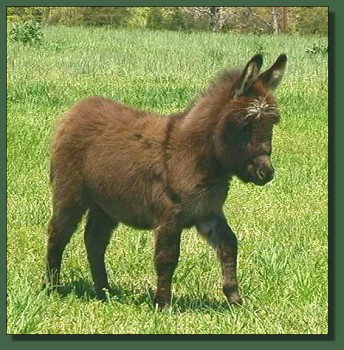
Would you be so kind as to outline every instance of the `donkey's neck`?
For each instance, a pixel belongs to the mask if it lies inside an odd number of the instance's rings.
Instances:
[[[228,71],[224,71],[217,81],[211,85],[205,93],[185,111],[172,116],[170,122],[173,126],[167,129],[172,130],[170,141],[173,143],[173,149],[188,159],[193,158],[196,166],[200,166],[204,169],[209,168],[209,174],[214,177],[218,175],[222,178],[224,176],[231,176],[231,169],[224,169],[221,162],[217,151],[220,138],[222,134],[223,122],[222,118],[224,109],[228,108],[228,104],[230,101],[233,85],[241,71],[233,70]]]
[[[224,96],[218,93],[214,96],[210,95],[206,95],[200,98],[188,111],[170,116],[168,123],[169,142],[174,153],[171,157],[179,160],[188,159],[190,170],[194,167],[202,172],[203,176],[211,178],[216,181],[217,175],[223,178],[229,172],[222,168],[216,156],[215,139],[218,135],[217,131],[221,113],[223,106]]]
[[[219,117],[225,103],[226,95],[224,92],[216,94],[208,94],[201,97],[193,106],[188,112],[185,116],[182,125],[182,130],[187,133],[193,134],[197,139],[197,136],[203,138],[204,134],[208,134],[213,132],[216,126],[219,121]]]

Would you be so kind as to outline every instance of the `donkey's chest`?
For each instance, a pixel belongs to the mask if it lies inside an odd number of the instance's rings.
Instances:
[[[196,221],[213,212],[217,212],[221,211],[221,209],[226,199],[229,187],[227,183],[218,183],[220,184],[204,185],[200,185],[195,188],[193,192],[185,196],[183,201],[184,217],[186,217],[193,222]]]

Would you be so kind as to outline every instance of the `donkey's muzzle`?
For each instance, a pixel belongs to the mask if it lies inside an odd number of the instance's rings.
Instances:
[[[249,166],[249,170],[251,177],[253,183],[257,185],[264,185],[273,179],[274,175],[274,169],[272,166],[269,156],[263,155],[265,156],[259,156],[255,158],[254,157],[253,164]]]

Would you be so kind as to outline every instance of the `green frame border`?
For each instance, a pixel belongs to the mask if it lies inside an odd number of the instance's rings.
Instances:
[[[339,105],[336,100],[338,77],[342,68],[338,63],[344,61],[338,42],[338,30],[341,34],[343,24],[337,16],[343,15],[342,2],[310,0],[288,1],[273,0],[247,1],[229,0],[225,1],[217,1],[216,5],[227,6],[329,6],[330,17],[329,58],[329,82],[330,86],[329,109],[329,183],[329,215],[330,271],[329,278],[331,287],[329,328],[331,332],[328,336],[324,335],[297,335],[293,336],[281,335],[248,335],[190,336],[186,335],[174,336],[165,335],[137,336],[83,336],[63,335],[59,336],[19,335],[6,335],[6,229],[1,231],[0,242],[4,254],[0,254],[2,264],[4,268],[0,269],[1,286],[0,311],[0,343],[3,349],[18,349],[22,347],[39,349],[48,346],[52,349],[60,347],[59,341],[64,340],[63,345],[80,345],[86,350],[99,344],[105,347],[111,347],[115,346],[124,347],[146,346],[150,348],[163,346],[167,348],[175,347],[174,340],[178,340],[178,345],[192,345],[202,349],[209,346],[209,340],[217,347],[233,346],[232,343],[247,347],[256,346],[265,348],[278,346],[286,349],[295,345],[315,349],[322,349],[324,345],[331,348],[343,347],[344,337],[338,329],[343,323],[343,317],[339,310],[343,310],[341,299],[335,297],[342,294],[338,270],[334,266],[339,264],[343,258],[339,253],[339,248],[343,239],[339,234],[339,228],[343,227],[343,218],[339,215],[341,186],[338,180],[343,175],[337,150],[342,140],[339,135],[343,127],[343,119],[336,117],[340,114]],[[1,39],[0,70],[1,92],[0,145],[1,154],[0,170],[1,178],[0,195],[3,205],[0,212],[1,228],[6,228],[6,79],[6,6],[81,6],[94,5],[95,1],[87,0],[72,0],[62,3],[57,1],[41,0],[3,0],[0,4],[0,27]],[[202,6],[213,5],[210,1],[194,0],[188,2],[182,1],[147,0],[143,1],[123,0],[114,1],[108,0],[98,0],[96,6]],[[252,339],[260,342],[252,343]],[[205,344],[203,340],[208,340]],[[292,340],[292,344],[287,344]]]

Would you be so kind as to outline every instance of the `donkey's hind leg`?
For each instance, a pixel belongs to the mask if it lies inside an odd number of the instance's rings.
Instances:
[[[59,277],[63,252],[78,224],[87,208],[85,202],[80,200],[71,201],[69,196],[63,200],[57,201],[55,197],[52,217],[49,223],[48,232],[46,266],[46,273],[43,282],[43,288],[48,286],[54,289],[58,287],[59,283]]]
[[[100,208],[94,205],[92,205],[89,211],[87,223],[84,236],[88,259],[90,265],[91,271],[96,293],[98,299],[105,301],[106,297],[104,289],[109,289],[109,287],[105,265],[105,252],[111,237],[112,230],[116,227],[118,223],[112,219]]]

